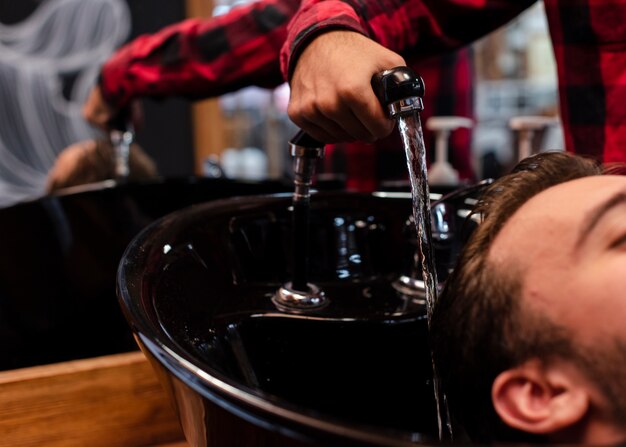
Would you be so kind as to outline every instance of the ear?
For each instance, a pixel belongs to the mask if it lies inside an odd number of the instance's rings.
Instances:
[[[530,360],[519,366],[501,373],[495,380],[492,387],[492,400],[495,410],[505,424],[513,428],[532,434],[555,434],[560,431],[571,427],[583,419],[589,410],[590,400],[588,391],[572,372],[570,368],[559,362],[547,365],[535,359]]]

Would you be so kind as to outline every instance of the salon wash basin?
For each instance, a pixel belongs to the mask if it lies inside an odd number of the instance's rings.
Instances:
[[[292,277],[291,198],[289,194],[223,200],[176,212],[153,223],[135,238],[123,256],[118,273],[118,295],[126,317],[143,352],[147,355],[173,400],[189,443],[194,446],[411,445],[437,440],[437,424],[424,302],[418,294],[404,295],[391,285],[401,275],[410,273],[413,256],[413,235],[409,222],[411,199],[381,194],[318,193],[311,201],[310,281],[323,289],[329,301],[323,308],[302,313],[279,310],[272,300],[278,288]],[[444,276],[452,245],[460,245],[462,206],[447,208],[445,236],[437,238],[437,253],[446,253],[439,267]]]

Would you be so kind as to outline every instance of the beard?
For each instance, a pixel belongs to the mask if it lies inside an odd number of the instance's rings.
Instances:
[[[534,312],[525,312],[520,320],[525,322],[517,328],[516,339],[512,351],[517,353],[516,365],[534,357],[549,362],[553,359],[559,359],[569,362],[577,368],[601,394],[609,407],[609,415],[616,427],[626,427],[626,337],[613,336],[595,337],[592,343],[582,341],[577,339],[570,329],[556,323],[548,316]]]
[[[616,426],[626,427],[626,341],[616,337],[606,343],[598,342],[596,346],[577,346],[573,348],[574,354],[574,360],[583,370],[586,375],[601,392],[606,399],[614,422]]]

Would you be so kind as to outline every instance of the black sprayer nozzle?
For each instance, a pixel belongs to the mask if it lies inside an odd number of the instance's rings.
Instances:
[[[389,110],[392,117],[409,110],[414,111],[415,110],[422,111],[423,107],[421,99],[424,95],[425,91],[424,83],[421,77],[414,72],[411,68],[400,66],[377,74],[372,77],[371,84],[374,91],[382,105]]]

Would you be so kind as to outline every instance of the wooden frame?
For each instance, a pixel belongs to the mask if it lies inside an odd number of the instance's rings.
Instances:
[[[223,131],[223,120],[218,99],[210,99],[196,102],[192,107],[192,121],[194,147],[195,169],[196,174],[201,175],[203,172],[203,162],[210,155],[219,155],[225,149],[225,139]],[[212,14],[213,4],[213,0],[186,0],[186,9],[188,17],[208,17]]]
[[[186,446],[183,435],[172,405],[147,360],[141,352],[130,353],[0,372],[0,446],[62,446],[119,447],[152,446],[175,443],[179,446]]]

